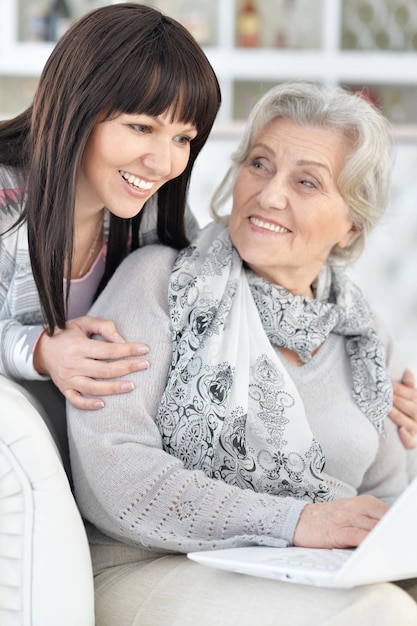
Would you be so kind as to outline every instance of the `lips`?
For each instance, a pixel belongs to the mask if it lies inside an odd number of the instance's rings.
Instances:
[[[152,181],[147,181],[138,177],[133,174],[126,171],[121,170],[120,173],[123,178],[130,184],[137,189],[141,191],[147,191],[151,190],[154,184]]]
[[[268,221],[262,219],[254,216],[251,216],[249,219],[250,223],[257,227],[277,233],[290,233],[291,231],[285,227],[281,225]]]

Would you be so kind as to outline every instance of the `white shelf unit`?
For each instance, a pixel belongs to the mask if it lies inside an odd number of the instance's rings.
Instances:
[[[417,52],[383,51],[351,51],[341,49],[342,0],[319,0],[316,4],[321,7],[321,45],[318,49],[238,48],[234,46],[236,4],[239,0],[220,0],[222,9],[219,17],[218,46],[204,48],[221,82],[223,98],[223,103],[220,120],[233,120],[235,105],[235,86],[237,81],[252,82],[262,90],[262,85],[293,79],[317,81],[327,85],[345,84],[349,85],[388,86],[411,89],[415,94],[417,102]],[[393,121],[405,122],[404,118]],[[417,6],[416,0],[410,0]]]
[[[241,49],[235,47],[235,19],[238,0],[198,0],[200,7],[205,1],[210,8],[217,5],[215,45],[203,46],[220,79],[223,96],[222,110],[208,143],[197,162],[190,190],[190,204],[202,224],[208,221],[208,200],[228,167],[230,154],[236,145],[243,122],[234,119],[236,82],[252,83],[261,88],[266,83],[274,83],[289,79],[307,79],[329,84],[386,85],[414,89],[417,82],[417,52],[349,51],[340,49],[342,1],[354,4],[357,0],[307,0],[312,3],[321,2],[322,17],[319,49],[281,49],[275,48]],[[397,155],[394,169],[393,194],[390,211],[384,223],[370,240],[365,254],[359,264],[356,279],[363,288],[375,309],[383,316],[399,342],[405,357],[405,363],[412,368],[417,376],[417,360],[415,346],[417,329],[415,280],[417,223],[415,210],[417,158],[417,126],[409,124],[394,127]],[[0,103],[2,99],[2,79],[31,81],[29,89],[33,87],[53,47],[52,43],[19,42],[18,37],[18,0],[0,0]],[[187,0],[164,0],[164,5],[182,7]],[[76,0],[90,10],[93,0]],[[264,0],[268,6],[276,6],[280,0]],[[181,15],[172,9],[171,14],[181,21]],[[417,0],[408,0],[408,5],[417,7]],[[371,0],[378,5],[384,0]]]
[[[350,51],[341,49],[341,34],[342,3],[353,0],[303,0],[321,14],[320,35],[320,47],[312,49],[268,48],[244,49],[235,46],[235,32],[236,14],[242,0],[199,0],[198,6],[211,12],[215,11],[216,21],[214,39],[216,45],[202,45],[220,80],[223,100],[219,121],[225,123],[244,117],[247,107],[236,101],[242,98],[242,90],[249,89],[249,95],[259,96],[271,84],[290,79],[305,79],[330,84],[366,85],[370,88],[382,89],[386,87],[408,91],[408,99],[412,101],[397,116],[393,113],[393,121],[400,123],[410,122],[417,123],[417,107],[412,106],[417,99],[417,52],[373,51]],[[18,42],[18,0],[0,0],[0,111],[5,90],[4,79],[15,80],[31,80],[28,91],[33,87],[53,47],[53,42]],[[147,4],[158,5],[181,21],[192,2],[185,0],[156,0]],[[263,12],[269,11],[272,20],[277,18],[279,7],[298,0],[258,0],[263,6]],[[91,0],[71,0],[86,11],[103,2]],[[408,5],[414,4],[417,12],[417,0],[409,0]]]
[[[0,75],[5,76],[29,76],[38,77],[49,55],[53,48],[53,43],[41,42],[22,42],[18,41],[18,2],[15,0],[2,0],[0,6]]]

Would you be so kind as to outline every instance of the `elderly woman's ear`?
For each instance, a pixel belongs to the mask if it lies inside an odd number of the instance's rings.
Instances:
[[[356,225],[352,223],[351,227],[336,245],[338,247],[342,249],[347,247],[355,236],[361,229]]]

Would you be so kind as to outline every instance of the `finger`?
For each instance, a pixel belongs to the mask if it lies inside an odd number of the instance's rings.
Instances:
[[[399,430],[399,435],[401,440],[403,444],[406,449],[414,449],[417,445],[417,439],[416,435],[411,433],[404,427],[400,427]]]
[[[362,512],[365,516],[378,521],[382,518],[389,509],[391,507],[379,499],[373,496],[367,495],[362,495],[355,499],[360,501],[360,503]],[[353,503],[355,500],[353,498]]]
[[[409,431],[413,435],[417,434],[417,422],[411,417],[410,417],[407,409],[405,406],[401,412],[398,408],[394,407],[390,410],[389,416],[394,422],[399,427],[403,427]]]
[[[74,379],[74,388],[79,393],[85,396],[93,396],[97,397],[129,393],[135,388],[134,382],[128,380],[116,381],[112,380],[110,381],[96,380],[86,377]]]
[[[383,516],[389,509],[389,505],[374,496],[368,495],[360,495],[353,498],[342,499],[338,501],[344,506],[341,510],[341,515],[347,524],[353,527],[359,527],[365,529],[371,529]]]
[[[376,524],[376,522],[373,527],[369,529],[366,529],[354,526],[345,528],[339,531],[334,541],[334,547],[341,549],[349,548],[353,548],[359,546],[369,533]]]
[[[78,409],[87,410],[98,410],[104,408],[104,402],[99,398],[88,398],[83,396],[73,389],[69,389],[64,392],[64,394],[68,402]]]
[[[96,340],[89,340],[87,348],[84,343],[81,348],[79,345],[78,352],[82,348],[84,356],[91,359],[106,360],[112,360],[125,359],[129,357],[145,356],[150,350],[142,344],[124,342],[122,343],[110,343],[106,341]]]
[[[332,542],[336,547],[343,548],[355,547],[359,545],[374,528],[379,522],[386,510],[377,508],[372,510],[370,515],[360,515],[353,518],[350,523],[346,523],[344,526],[337,528]]]
[[[114,323],[110,320],[87,315],[73,319],[68,322],[68,327],[75,326],[81,329],[86,336],[95,335],[101,335],[106,337],[108,341],[124,342],[124,338],[119,334]]]
[[[415,377],[413,373],[409,369],[405,369],[402,379],[402,383],[407,386],[412,387],[416,386],[415,385]]]
[[[415,420],[411,417],[406,406],[402,403],[401,410],[397,407],[394,406],[389,413],[389,417],[399,426],[403,426],[408,429],[412,432],[417,432],[417,424]]]
[[[80,409],[87,410],[95,410],[103,408],[105,404],[101,397],[96,396],[102,396],[122,394],[131,392],[134,388],[134,384],[130,381],[121,381],[103,382],[85,378],[78,381],[78,386],[80,390],[70,389],[65,390],[64,394],[66,398],[71,404]]]
[[[93,359],[83,359],[78,362],[76,367],[72,373],[67,373],[66,378],[69,387],[73,387],[78,389],[78,384],[73,383],[79,376],[91,379],[114,379],[123,377],[141,371],[147,370],[150,366],[149,362],[144,359],[126,359],[109,361]]]
[[[393,409],[401,412],[415,421],[417,421],[417,390],[397,383],[393,385],[394,394],[393,403]]]
[[[365,531],[370,532],[382,518],[386,511],[385,509],[380,510],[376,510],[371,511],[369,515],[359,516],[355,521],[354,526]]]
[[[414,386],[407,385],[394,381],[392,383],[394,395],[399,398],[402,398],[409,401],[415,402],[417,397],[417,391]]]
[[[73,322],[80,326],[87,336],[96,335],[102,336],[107,342],[114,343],[125,343],[125,339],[118,332],[114,323],[110,320],[88,316],[84,316],[84,317],[73,320]],[[150,350],[145,344],[135,343],[139,351],[135,354],[145,354]]]

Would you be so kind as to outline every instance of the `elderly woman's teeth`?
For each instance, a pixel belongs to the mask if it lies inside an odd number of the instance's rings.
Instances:
[[[290,231],[286,228],[282,226],[268,222],[265,221],[255,217],[251,217],[250,222],[254,224],[254,225],[265,229],[268,230],[279,233],[285,233]]]
[[[152,188],[153,184],[152,182],[143,180],[125,171],[120,171],[121,174],[124,179],[131,184],[137,188],[141,190],[149,190]]]

